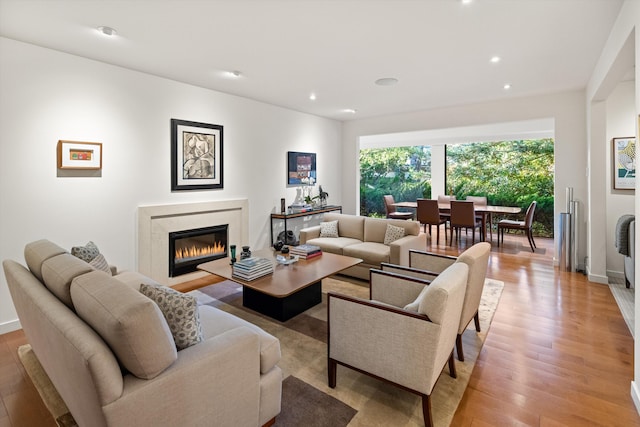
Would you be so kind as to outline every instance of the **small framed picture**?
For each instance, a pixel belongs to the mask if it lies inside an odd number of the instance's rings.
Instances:
[[[175,119],[171,119],[171,191],[217,189],[223,189],[223,126]]]
[[[102,168],[102,143],[59,140],[57,147],[57,167],[60,169],[77,169],[98,170]]]
[[[613,188],[620,190],[635,190],[636,157],[635,150],[635,137],[626,137],[624,138],[613,138],[612,142],[613,156],[612,154],[613,162],[612,168],[613,174]]]
[[[287,185],[292,186],[306,184],[313,184],[313,182],[317,182],[316,161],[316,153],[288,152],[288,160]]]

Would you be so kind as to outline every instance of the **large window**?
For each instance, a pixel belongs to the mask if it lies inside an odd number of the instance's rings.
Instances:
[[[553,236],[554,192],[554,148],[552,139],[542,139],[454,145],[447,147],[447,168],[446,183],[447,193],[456,195],[458,199],[463,199],[468,195],[483,195],[487,197],[489,204],[521,207],[524,211],[533,200],[537,201],[534,228],[535,235]]]
[[[361,149],[360,154],[360,214],[364,216],[384,216],[385,212],[383,200],[383,195],[392,194],[396,200],[415,200],[422,197],[431,198],[431,151],[429,146],[413,146],[411,147],[403,147],[367,149]]]

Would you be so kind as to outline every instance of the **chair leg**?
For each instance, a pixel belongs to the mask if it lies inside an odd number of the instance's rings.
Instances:
[[[477,332],[481,332],[479,317],[478,311],[475,312],[474,318],[475,328]]]
[[[335,388],[336,386],[337,368],[337,362],[329,357],[328,362],[328,386],[331,388]]]
[[[431,412],[431,407],[430,396],[427,394],[423,394],[422,397],[422,404],[424,423],[425,427],[431,427],[433,426],[433,422]]]
[[[456,349],[459,361],[464,362],[464,355],[462,345],[462,335],[458,334],[456,338]]]
[[[533,239],[530,231],[528,230],[527,229],[526,234],[528,239],[532,252],[535,252],[534,247]]]
[[[439,239],[440,231],[440,227],[439,223],[436,227],[437,237],[437,243],[439,246]],[[446,229],[445,232],[446,234]]]

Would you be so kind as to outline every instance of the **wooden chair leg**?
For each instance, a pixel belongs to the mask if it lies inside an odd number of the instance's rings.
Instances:
[[[329,358],[328,361],[328,385],[331,389],[336,387],[337,367],[337,362],[334,360]]]
[[[449,358],[448,365],[449,363],[449,368],[450,376],[453,378],[457,378],[457,374],[455,366],[455,362],[453,354],[453,349],[452,351]]]
[[[439,246],[439,239],[440,231],[440,227],[439,223],[436,227],[437,235],[437,243]],[[446,229],[445,232],[446,234]]]
[[[433,422],[431,414],[431,407],[430,396],[426,394],[422,394],[422,404],[424,423],[425,427],[431,427],[433,426]]]
[[[459,361],[464,362],[464,355],[462,345],[462,335],[458,334],[456,338],[456,349]]]
[[[475,326],[477,332],[481,332],[479,317],[479,315],[477,311],[476,312],[474,316],[474,320]]]

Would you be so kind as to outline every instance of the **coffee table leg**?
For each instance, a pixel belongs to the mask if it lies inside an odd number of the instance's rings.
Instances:
[[[284,298],[279,298],[268,295],[247,287],[243,287],[243,306],[283,322],[290,319],[295,316],[320,303],[322,299],[321,280],[294,293]]]

